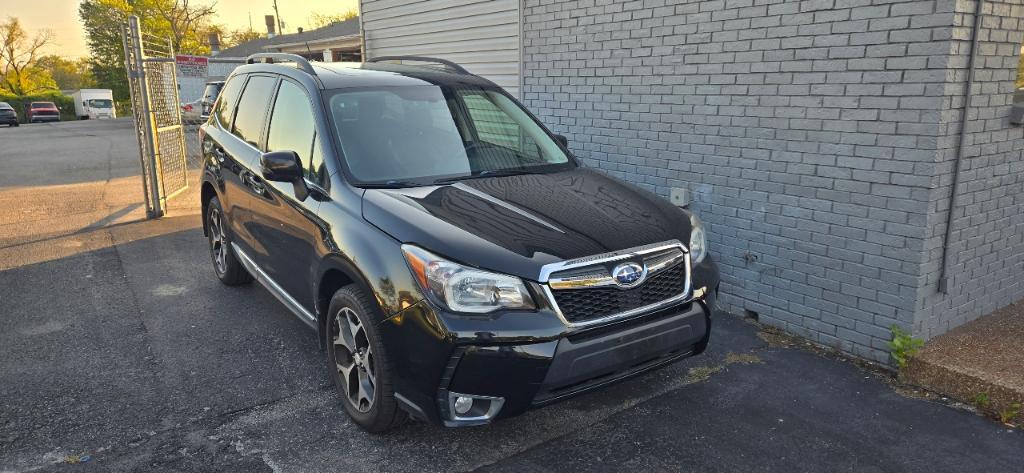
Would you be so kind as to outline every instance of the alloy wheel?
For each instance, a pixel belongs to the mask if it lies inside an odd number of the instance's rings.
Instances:
[[[343,389],[346,395],[348,402],[360,412],[368,412],[373,406],[375,393],[377,384],[374,357],[364,326],[356,313],[351,309],[346,307],[339,310],[332,321],[332,347],[334,361],[338,372],[344,383]]]
[[[211,251],[218,274],[223,274],[227,272],[227,247],[226,236],[220,211],[216,208],[211,208],[208,220]]]

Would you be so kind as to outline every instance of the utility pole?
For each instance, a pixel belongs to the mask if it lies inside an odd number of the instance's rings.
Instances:
[[[279,13],[277,4],[277,0],[273,0],[273,5],[278,25],[278,34],[284,34],[283,29],[283,23],[281,17]]]
[[[251,18],[251,11],[249,11],[248,14],[249,26],[249,30],[251,31],[253,30]]]

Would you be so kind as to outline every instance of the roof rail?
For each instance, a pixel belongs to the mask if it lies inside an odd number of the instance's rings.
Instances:
[[[247,56],[246,60],[246,64],[253,64],[262,60],[268,64],[272,64],[276,61],[293,62],[303,71],[313,76],[317,75],[310,62],[305,58],[296,54],[284,53],[258,53]]]
[[[364,62],[404,61],[412,61],[434,63],[441,64],[448,67],[458,73],[463,74],[472,74],[458,64],[452,61],[444,59],[418,56],[381,56],[368,59]]]

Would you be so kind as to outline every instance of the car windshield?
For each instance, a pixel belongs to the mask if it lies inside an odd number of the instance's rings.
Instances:
[[[51,102],[36,102],[31,104],[32,109],[33,108],[51,108],[56,106]]]
[[[92,99],[88,101],[90,107],[99,108],[110,108],[112,105],[112,101],[107,99]]]
[[[343,89],[326,96],[342,151],[351,174],[363,185],[405,186],[424,185],[454,180],[496,175],[553,172],[576,167],[566,153],[515,101],[497,89],[462,85],[451,87],[426,85]]]

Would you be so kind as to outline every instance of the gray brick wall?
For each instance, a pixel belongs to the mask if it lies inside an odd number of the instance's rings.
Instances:
[[[974,25],[976,1],[957,1],[950,53],[950,73],[942,111],[942,131],[937,158],[939,180],[930,200],[929,232],[925,244],[928,251],[924,268],[929,275],[919,302],[920,312],[914,331],[929,338],[1007,305],[1024,297],[1024,162],[1021,151],[1024,147],[1024,129],[1010,124],[1008,118],[1024,34],[1024,1],[988,1],[983,15],[978,62],[964,155],[950,245],[951,281],[949,295],[941,295],[935,291],[941,258],[941,246],[945,234],[952,172],[963,114],[972,29]]]
[[[732,312],[755,311],[764,322],[863,357],[886,362],[890,327],[895,324],[925,337],[1020,296],[1020,286],[1006,278],[1021,274],[1021,231],[1020,131],[1005,124],[1009,65],[1020,45],[1016,20],[992,26],[999,31],[982,88],[990,105],[972,122],[974,158],[966,175],[965,216],[957,221],[957,295],[941,296],[935,293],[938,217],[948,196],[951,133],[962,98],[964,34],[968,1],[804,0],[619,1],[573,0],[525,0],[523,14],[524,101],[556,132],[568,135],[573,151],[589,165],[667,196],[672,186],[690,189],[695,209],[708,224],[712,253],[723,269],[723,306]],[[981,288],[997,302],[973,295]]]

